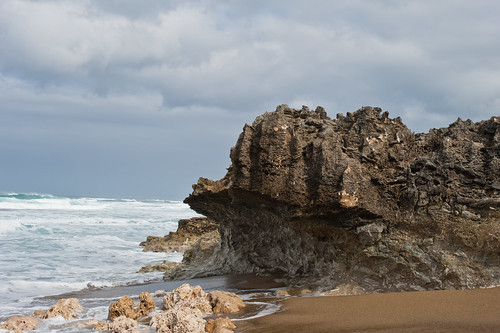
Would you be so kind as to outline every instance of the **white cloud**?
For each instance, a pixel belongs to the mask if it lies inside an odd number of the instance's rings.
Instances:
[[[203,139],[208,135],[219,138],[230,146],[244,122],[252,122],[254,117],[283,103],[296,107],[306,104],[312,108],[322,104],[332,117],[338,112],[353,111],[364,105],[379,106],[389,111],[392,117],[401,116],[411,130],[420,131],[447,125],[458,117],[481,120],[500,112],[500,43],[500,24],[497,18],[500,2],[493,0],[457,4],[453,0],[433,1],[290,0],[285,2],[193,0],[189,1],[135,0],[38,0],[1,0],[0,5],[0,112],[2,129],[13,133],[28,130],[41,134],[42,128],[37,128],[41,118],[54,119],[45,132],[60,133],[77,133],[84,138],[89,124],[96,125],[116,148],[120,146],[119,138],[128,139],[127,128],[144,141],[152,131],[160,141],[161,128],[170,128],[169,136],[180,135],[179,143]],[[203,127],[208,121],[211,125],[209,129]]]

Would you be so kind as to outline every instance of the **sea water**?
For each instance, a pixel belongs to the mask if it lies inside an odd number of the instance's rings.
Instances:
[[[163,253],[143,252],[139,244],[149,235],[162,236],[177,229],[177,223],[179,219],[197,216],[188,206],[179,201],[114,199],[78,197],[67,197],[48,195],[7,193],[0,196],[0,320],[18,314],[31,314],[38,304],[35,300],[41,297],[85,289],[92,289],[110,286],[123,286],[161,279],[161,273],[143,274],[136,272],[143,266],[165,260],[178,261],[182,260],[182,255],[177,253]]]

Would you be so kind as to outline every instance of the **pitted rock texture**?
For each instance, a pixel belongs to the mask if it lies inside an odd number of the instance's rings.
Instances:
[[[116,318],[123,316],[134,320],[147,315],[155,310],[155,304],[153,296],[147,292],[142,292],[139,297],[140,303],[136,303],[129,297],[125,296],[120,299],[116,302],[111,304],[108,309],[108,320],[113,320]]]
[[[12,317],[6,321],[3,325],[0,325],[0,329],[5,330],[9,330],[9,332],[21,332],[24,330],[35,330],[38,324],[38,320],[32,316],[18,315]]]
[[[170,232],[169,234],[162,237],[154,236],[148,236],[146,240],[139,245],[143,247],[143,251],[162,252],[169,252],[174,251],[183,252],[192,248],[196,244],[200,242],[205,243],[214,239],[217,241],[220,239],[217,228],[217,224],[213,221],[204,217],[195,217],[188,219],[182,219],[178,221],[178,228],[176,232]]]
[[[322,107],[312,111],[305,107],[298,111],[282,104],[273,112],[259,116],[252,125],[246,125],[230,155],[232,163],[225,177],[217,182],[200,177],[192,193],[185,201],[196,211],[218,222],[222,244],[196,274],[283,272],[294,282],[315,283],[328,287],[347,283],[357,285],[367,291],[412,290],[447,288],[469,288],[500,283],[500,116],[476,123],[459,119],[447,128],[435,129],[426,134],[413,134],[398,118],[393,119],[379,108],[368,107],[330,119]]]
[[[67,320],[77,318],[77,311],[81,310],[82,306],[76,298],[69,298],[65,299],[59,299],[58,302],[47,310],[39,310],[35,311],[34,315],[43,319],[53,318],[60,316]]]

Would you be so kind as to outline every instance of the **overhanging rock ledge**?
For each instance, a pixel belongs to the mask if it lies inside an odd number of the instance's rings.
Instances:
[[[223,179],[216,181],[200,178],[192,194],[184,200],[197,212],[218,222],[222,243],[210,259],[191,273],[195,275],[234,273],[253,273],[281,272],[297,283],[314,283],[327,287],[345,283],[356,284],[369,291],[414,290],[453,288],[468,288],[500,284],[500,116],[476,123],[459,119],[447,128],[433,129],[428,134],[413,134],[398,118],[393,119],[379,108],[368,107],[330,119],[323,108],[297,110],[281,104],[275,111],[258,116],[252,125],[246,125],[230,155],[232,163]]]

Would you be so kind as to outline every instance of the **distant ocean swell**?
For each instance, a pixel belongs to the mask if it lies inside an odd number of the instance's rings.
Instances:
[[[163,235],[175,230],[179,219],[198,215],[180,201],[116,199],[56,196],[45,194],[0,193],[0,292],[2,299],[0,306],[0,318],[5,318],[11,315],[31,312],[33,298],[83,289],[89,287],[112,286],[142,282],[153,279],[161,279],[161,274],[141,274],[135,273],[140,267],[150,263],[164,260],[181,261],[182,255],[174,253],[159,253],[143,252],[139,245],[148,235]]]

